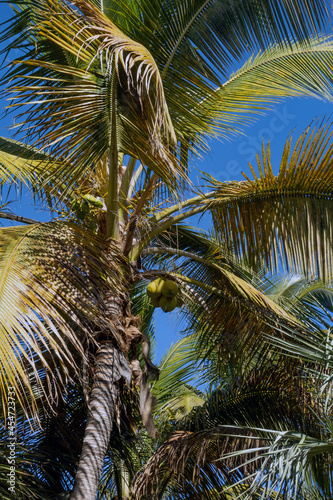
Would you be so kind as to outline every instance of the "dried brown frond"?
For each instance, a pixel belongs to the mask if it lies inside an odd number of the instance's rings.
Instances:
[[[259,437],[249,431],[243,431],[243,435],[239,437],[239,430],[220,426],[215,428],[194,433],[181,431],[174,433],[171,438],[161,445],[142,470],[137,474],[133,489],[134,498],[141,499],[158,499],[163,491],[167,488],[168,484],[185,491],[189,488],[193,488],[193,498],[197,499],[204,498],[223,499],[228,497],[218,493],[228,484],[239,481],[241,477],[238,471],[233,471],[236,461],[219,460],[222,455],[244,447],[244,439],[248,447],[257,448],[263,444]],[[248,474],[259,466],[255,462],[242,473]]]

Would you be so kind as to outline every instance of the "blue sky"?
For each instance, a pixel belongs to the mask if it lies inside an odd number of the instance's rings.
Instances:
[[[262,140],[271,144],[271,155],[274,171],[277,173],[284,144],[291,131],[293,131],[295,139],[299,136],[303,129],[307,127],[313,119],[326,117],[328,120],[333,113],[333,102],[323,101],[317,99],[294,98],[283,101],[275,105],[273,109],[264,116],[260,117],[254,124],[244,129],[244,134],[222,142],[210,141],[210,153],[203,159],[196,162],[197,172],[193,171],[191,177],[193,182],[199,184],[201,175],[199,170],[205,171],[220,181],[243,180],[242,171],[251,177],[250,169],[248,165],[249,161],[255,164],[256,153],[261,149]],[[159,311],[156,317],[156,331],[157,341],[156,358],[158,361],[171,343],[177,340],[176,314],[166,314]],[[46,221],[50,219],[50,215],[46,210],[34,209],[32,201],[29,197],[25,197],[20,203],[11,205],[13,212],[24,216]],[[10,124],[9,120],[3,118],[0,122],[0,135],[11,136],[8,128]],[[8,5],[1,4],[2,19],[6,19],[9,15],[10,10]],[[2,109],[6,106],[6,102],[1,100],[0,104]]]

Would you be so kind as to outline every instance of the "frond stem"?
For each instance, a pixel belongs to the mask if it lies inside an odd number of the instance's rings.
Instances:
[[[128,204],[128,198],[127,196],[134,170],[136,162],[136,158],[130,157],[124,174],[121,183],[119,191],[119,222],[123,222],[125,218],[125,214]]]
[[[166,209],[161,211],[153,216],[150,220],[152,223],[156,223],[165,218],[170,216],[173,213],[187,207],[198,203],[204,201],[202,200],[213,198],[216,194],[214,190],[212,192],[187,199],[184,201],[176,204]]]
[[[26,224],[40,224],[43,222],[32,219],[20,216],[17,215],[4,212],[0,212],[0,218],[2,218],[19,222]]]
[[[133,174],[137,159],[131,156],[128,162],[126,170],[122,180],[120,191],[120,202],[126,200],[127,198]]]
[[[127,195],[127,200],[131,200],[129,199],[131,198],[136,184],[144,168],[142,163],[141,163],[136,170],[132,177],[129,187]]]
[[[146,201],[158,179],[158,175],[154,172],[152,176],[149,180],[146,186],[145,190],[139,200],[133,213],[135,215],[139,215]]]
[[[117,118],[116,113],[116,87],[117,81],[116,72],[114,71],[112,76],[113,78],[111,101],[111,108],[110,112],[111,116],[110,124],[111,132],[110,136],[109,167],[107,204],[107,237],[118,240],[119,232],[119,223],[118,208],[119,202],[118,179],[118,156],[117,133],[117,126],[116,122]]]
[[[191,252],[186,251],[175,248],[167,247],[148,247],[142,251],[142,255],[165,253],[179,256],[180,257],[190,258],[190,259],[204,264],[208,266],[216,269],[223,272],[223,268],[217,264],[209,261],[204,258],[197,255]]]
[[[192,216],[203,212],[206,208],[201,205],[198,207],[192,208],[191,210],[182,213],[168,219],[159,225],[155,226],[146,237],[141,240],[137,245],[135,245],[129,255],[130,262],[136,261],[144,248],[156,237],[171,226],[179,222]]]

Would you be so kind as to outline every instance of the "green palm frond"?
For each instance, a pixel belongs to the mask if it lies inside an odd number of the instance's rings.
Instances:
[[[272,430],[260,430],[268,445],[261,450],[258,458],[263,461],[261,468],[253,476],[253,481],[250,487],[240,498],[249,500],[253,498],[253,494],[258,493],[262,489],[268,496],[275,492],[282,495],[284,499],[291,500],[298,498],[305,498],[311,500],[315,500],[319,498],[326,499],[331,497],[333,492],[333,475],[332,464],[333,446],[331,440],[317,439],[294,431],[276,432]],[[231,453],[226,457],[230,460],[235,454]]]
[[[311,314],[306,310],[307,321],[312,328],[306,337],[291,330],[284,331],[284,338],[266,337],[272,349],[277,349],[286,356],[295,358],[301,377],[299,381],[303,391],[310,382],[305,401],[292,402],[292,398],[300,392],[295,389],[292,397],[286,396],[291,406],[291,420],[284,408],[281,428],[268,420],[255,420],[261,417],[261,403],[273,419],[279,414],[273,402],[265,405],[265,398],[269,396],[269,392],[260,397],[260,402],[253,414],[254,418],[246,422],[243,417],[251,414],[250,405],[246,404],[246,410],[235,423],[239,426],[246,426],[248,430],[259,431],[266,444],[255,458],[262,461],[260,468],[254,472],[251,487],[238,498],[250,499],[262,489],[268,496],[275,492],[287,499],[323,500],[332,497],[333,472],[332,467],[332,360],[332,329],[322,330],[318,328],[316,315],[314,314],[311,323]],[[321,306],[331,305],[331,291],[314,287],[310,286],[307,294],[305,285],[295,291],[300,298],[299,311],[303,299],[314,306],[314,311]],[[223,456],[227,463],[239,459],[242,467],[252,466],[252,458],[247,456],[250,450],[246,444],[247,437],[244,433],[242,437],[244,447],[243,451],[233,451]],[[205,422],[215,425],[223,414],[219,397],[217,406],[208,406],[206,411],[210,417]],[[298,427],[308,412],[305,426]],[[247,394],[240,387],[240,394],[243,398]],[[317,300],[312,301],[312,294],[318,295]],[[279,388],[285,388],[287,384],[283,381]],[[237,398],[235,398],[235,407],[237,416]],[[302,416],[298,413],[303,405]],[[276,390],[280,382],[274,385]],[[262,382],[261,374],[257,373]],[[280,397],[274,397],[277,402]],[[196,421],[193,416],[194,426]]]
[[[156,50],[154,55],[166,77],[169,73],[175,76],[184,70],[186,78],[192,69],[192,78],[187,78],[190,84],[196,82],[195,77],[211,79],[217,74],[222,74],[235,60],[240,60],[246,51],[250,51],[256,48],[265,49],[270,43],[280,43],[289,38],[301,40],[315,36],[328,27],[328,13],[325,5],[317,0],[303,0],[296,4],[290,0],[277,0],[274,4],[268,0],[247,0],[240,3],[235,0],[224,1],[218,0],[177,1],[170,4],[164,0],[154,0],[153,4],[144,0],[138,2],[129,9],[127,3],[120,0],[105,0],[101,3],[95,2],[97,6],[103,6],[103,11],[109,16],[113,15],[123,30],[132,30],[139,41],[147,44],[150,51]],[[186,54],[189,65],[188,71],[180,66]]]
[[[261,366],[256,366],[240,377],[234,378],[230,372],[225,374],[218,387],[207,394],[206,401],[202,407],[194,409],[190,415],[180,423],[179,427],[184,430],[195,432],[224,425],[237,425],[241,427],[251,427],[272,428],[276,430],[284,430],[292,428],[300,432],[307,433],[317,438],[320,438],[321,428],[320,423],[317,419],[315,413],[320,411],[321,405],[312,395],[316,384],[310,380],[305,381],[301,374],[295,370],[286,369],[282,364],[271,359]]]
[[[136,282],[131,291],[131,310],[134,316],[140,316],[142,322],[141,325],[142,330],[146,333],[150,332],[153,336],[154,333],[155,325],[153,314],[154,309],[151,305],[151,303],[147,295],[146,290],[147,283],[143,280],[141,280]]]
[[[333,44],[331,38],[321,37],[306,42],[286,43],[271,47],[256,56],[252,56],[240,69],[230,76],[229,80],[216,90],[212,96],[202,102],[201,114],[211,116],[215,112],[216,123],[228,133],[228,129],[241,130],[241,125],[251,122],[251,115],[259,114],[268,109],[280,99],[289,96],[305,96],[331,100],[332,90]],[[200,104],[193,112],[200,112]]]
[[[296,332],[292,329],[283,329],[283,338],[267,336],[267,340],[271,347],[275,348],[285,356],[296,360],[296,365],[302,366],[305,375],[315,379],[326,409],[330,409],[332,405],[333,371],[332,353],[333,349],[333,336],[331,328],[324,330],[319,329],[314,323],[311,332],[305,337]]]
[[[333,317],[333,291],[331,287],[324,286],[324,284],[319,283],[317,287],[311,286],[309,290],[302,290],[300,294],[300,302],[308,315],[312,314],[313,322],[321,329],[326,329],[331,326]]]
[[[7,92],[15,97],[14,108],[24,103],[29,109],[22,116],[22,128],[34,143],[35,148],[48,150],[59,158],[65,157],[67,161],[61,167],[57,166],[55,174],[50,173],[47,180],[60,171],[64,183],[66,178],[77,179],[102,157],[103,153],[110,148],[111,118],[112,112],[117,114],[118,151],[134,156],[153,169],[167,182],[173,184],[176,177],[185,178],[184,171],[171,152],[169,145],[175,144],[175,137],[166,102],[159,70],[149,51],[141,44],[124,35],[111,20],[92,4],[78,0],[72,3],[50,1],[33,3],[32,12],[38,14],[38,22],[32,23],[27,35],[33,46],[24,59],[14,61],[6,79],[10,82]],[[41,116],[43,116],[43,134],[40,135]]]
[[[47,494],[51,500],[51,494],[40,479],[29,472],[29,467],[34,467],[36,455],[34,452],[30,453],[21,443],[16,443],[15,447],[15,480],[12,481],[13,487],[9,481],[12,466],[10,462],[8,463],[4,455],[0,460],[0,495],[3,500],[11,500],[14,494],[18,500],[25,500],[27,497],[35,500],[44,500]],[[52,458],[50,455],[40,454],[38,458],[45,463]],[[5,450],[9,450],[8,445],[8,441],[0,439],[0,446]]]
[[[286,1],[271,2],[264,0],[258,2],[252,1],[195,0],[169,3],[161,1],[155,3],[152,10],[148,2],[140,3],[144,20],[141,36],[161,68],[165,92],[176,133],[180,139],[184,158],[189,150],[199,152],[208,148],[204,138],[219,133],[230,135],[238,128],[231,117],[232,109],[226,109],[229,103],[225,92],[216,93],[216,89],[222,88],[225,79],[229,78],[231,70],[252,53],[259,49],[266,50],[272,44],[282,44],[288,39],[290,52],[293,39],[302,40],[317,36],[326,23],[325,7],[318,2],[302,2],[297,4]],[[324,94],[325,77],[314,70],[322,84],[322,93]],[[185,81],[187,90],[185,97],[182,89]],[[311,89],[305,84],[307,94],[313,88],[308,79]],[[329,71],[326,67],[325,76],[330,79]],[[146,33],[147,21],[151,32]],[[235,107],[231,97],[230,104]]]
[[[314,329],[327,329],[331,325],[333,308],[333,292],[332,287],[319,280],[312,281],[300,276],[285,276],[278,275],[274,276],[265,277],[258,285],[261,291],[268,295],[272,300],[297,317],[312,330]]]
[[[92,234],[88,235],[74,225],[57,223],[50,223],[41,225],[21,226],[1,229],[0,250],[0,333],[1,337],[0,350],[0,378],[3,408],[7,407],[7,386],[13,386],[17,392],[18,403],[26,408],[27,412],[35,412],[34,399],[41,392],[50,401],[59,397],[59,390],[78,371],[77,354],[83,355],[81,340],[92,332],[93,325],[102,317],[103,306],[99,293],[109,288],[120,291],[120,261],[117,257],[117,250],[113,248],[115,260],[109,263],[103,256],[103,244]],[[41,374],[45,374],[45,380],[41,379]]]
[[[67,166],[62,159],[58,159],[35,148],[28,146],[22,142],[12,140],[1,136],[0,141],[0,183],[1,189],[8,189],[7,196],[12,188],[19,190],[27,188],[30,189],[35,200],[39,202],[45,200],[49,206],[56,204],[68,187],[58,180],[57,183],[57,192],[54,188],[54,184],[43,182],[49,177],[50,173]]]
[[[296,6],[284,0],[273,6],[266,0],[247,0],[245,5],[233,0],[227,4],[221,0],[202,0],[168,3],[161,0],[154,2],[154,8],[147,2],[140,2],[130,8],[125,2],[90,3],[77,0],[73,9],[66,1],[59,4],[50,0],[46,2],[34,2],[17,17],[17,24],[33,22],[29,29],[29,37],[36,37],[31,51],[23,61],[17,61],[8,78],[15,78],[9,85],[13,92],[18,94],[17,105],[36,103],[27,118],[27,130],[41,147],[52,146],[59,156],[71,157],[62,170],[67,176],[75,163],[74,177],[78,177],[91,162],[95,163],[110,142],[110,102],[113,80],[110,76],[110,63],[113,56],[118,77],[117,112],[117,125],[120,150],[137,158],[157,172],[161,178],[173,184],[172,175],[184,178],[183,169],[171,152],[178,150],[174,141],[178,141],[180,157],[186,164],[189,152],[207,147],[204,137],[224,130],[228,133],[235,132],[232,116],[235,110],[238,91],[236,81],[241,84],[244,99],[249,99],[246,82],[248,73],[245,69],[225,87],[231,94],[227,99],[222,79],[229,76],[230,67],[258,48],[266,50],[273,42],[281,44],[256,59],[252,74],[259,72],[264,58],[273,72],[281,59],[294,57],[293,66],[297,62],[303,85],[292,76],[289,64],[280,75],[280,88],[275,81],[275,96],[314,93],[314,78],[317,92],[326,98],[330,81],[329,60],[330,42],[320,49],[312,39],[326,24],[326,8],[316,0],[304,0]],[[43,116],[43,130],[50,130],[41,139],[38,135],[40,112]],[[291,38],[308,41],[293,47],[293,42],[282,44]],[[22,25],[13,47],[22,44]],[[273,90],[269,84],[261,87],[260,100],[267,89]],[[62,138],[57,137],[55,124],[59,125]],[[62,18],[59,9],[63,9],[65,14]],[[45,121],[45,110],[50,116]],[[13,34],[15,29],[11,28],[8,33]],[[312,79],[308,75],[311,66]]]
[[[1,184],[10,183],[17,180],[23,184],[24,183],[28,184],[37,176],[41,177],[43,174],[43,170],[47,168],[51,161],[48,155],[17,141],[1,137],[0,140],[0,172]]]
[[[188,391],[185,386],[193,382],[197,372],[197,353],[195,347],[195,338],[188,336],[171,346],[167,353],[164,356],[160,364],[160,371],[159,380],[153,384],[153,393],[157,400],[158,405],[157,412],[165,410],[180,401],[181,399]]]
[[[267,433],[262,429],[271,428],[276,430],[275,434],[286,432],[291,428],[295,429],[295,433],[310,433],[312,440],[320,441],[321,435],[321,425],[316,416],[315,412],[319,407],[309,391],[302,386],[300,378],[295,377],[276,364],[275,368],[268,366],[260,373],[256,367],[245,379],[226,383],[224,388],[212,392],[202,407],[195,408],[189,416],[177,425],[178,431],[162,444],[137,476],[134,489],[140,499],[154,492],[157,498],[164,498],[161,492],[170,490],[178,498],[215,498],[214,493],[220,492],[223,499],[245,495],[252,482],[251,476],[257,473],[265,459]],[[253,488],[253,498],[261,498],[260,493],[265,490],[259,484],[257,489]],[[263,498],[274,498],[274,492],[271,493]],[[190,491],[192,495],[186,496]]]
[[[204,403],[204,395],[194,388],[190,386],[184,385],[177,391],[173,391],[173,396],[170,396],[170,400],[166,404],[162,406],[161,411],[169,410],[169,417],[177,420],[184,417],[190,413],[193,409],[193,408],[202,406]]]
[[[250,470],[259,466],[261,457],[258,457],[258,462],[253,462],[245,473],[233,468],[234,464],[219,460],[220,456],[227,450],[238,450],[243,437],[246,444],[251,447],[248,451],[249,456],[259,452],[266,447],[258,432],[247,432],[242,429],[221,426],[195,433],[180,431],[175,433],[157,449],[144,468],[137,474],[133,487],[133,494],[139,499],[149,498],[153,500],[163,498],[173,498],[174,494],[177,498],[198,500],[203,499],[219,499],[226,500],[232,497],[232,493],[240,494],[250,486],[238,485],[242,478],[246,481],[244,475],[249,476]],[[228,490],[225,485],[234,486]]]
[[[235,364],[243,369],[253,356],[258,357],[263,347],[263,333],[273,334],[275,327],[280,323],[292,328],[305,332],[306,327],[293,316],[262,292],[259,287],[260,279],[246,266],[236,261],[219,241],[188,229],[175,226],[155,240],[144,253],[143,262],[150,270],[145,271],[145,276],[167,276],[177,282],[184,305],[179,312],[179,316],[187,323],[183,333],[194,334],[202,359],[214,357],[222,370],[225,363]],[[156,270],[160,265],[161,271]]]
[[[252,279],[255,274],[252,269],[242,262],[241,264],[231,250],[226,247],[215,231],[208,231],[196,230],[194,227],[178,224],[169,228],[169,230],[162,233],[146,248],[142,252],[142,259],[145,267],[150,269],[163,263],[166,270],[171,271],[175,269],[182,270],[188,275],[192,272],[199,280],[201,277],[201,267],[210,266],[224,269],[243,279]]]
[[[43,499],[67,498],[75,476],[76,463],[80,454],[86,416],[86,409],[81,387],[77,384],[73,384],[58,402],[57,407],[51,412],[44,412],[43,403],[40,399],[36,401],[40,426],[31,427],[27,425],[26,416],[22,408],[16,407],[15,424],[16,443],[15,464],[16,477],[15,498],[21,499],[30,498]],[[0,475],[5,475],[8,455],[5,451],[0,462]],[[0,428],[0,438],[6,449],[8,444],[8,429]],[[0,481],[0,487],[6,484],[7,480]],[[1,491],[1,497],[6,498],[5,491]]]
[[[171,7],[163,2],[160,14],[160,20],[173,13],[174,23],[167,23],[161,35],[166,47],[165,54],[167,58],[163,72],[166,73],[168,69],[179,62],[178,55],[191,47],[191,56],[201,62],[202,66],[201,70],[214,67],[220,72],[229,65],[232,57],[239,58],[244,52],[244,47],[250,48],[259,47],[264,48],[269,41],[281,42],[291,35],[300,40],[311,35],[316,35],[327,22],[325,6],[316,1],[302,1],[296,5],[290,1],[278,1],[273,4],[266,0],[261,0],[257,2],[250,0],[240,3],[232,0],[227,3],[220,0],[198,0],[194,2],[174,2]],[[197,55],[196,49],[200,51]],[[208,74],[212,74],[211,69]]]
[[[236,482],[239,478],[238,473],[233,474],[225,467],[220,467],[215,461],[218,456],[218,450],[223,443],[216,438],[216,428],[212,432],[202,431],[199,436],[192,433],[178,431],[158,448],[157,452],[151,457],[144,469],[138,474],[132,490],[136,499],[147,498],[156,499],[163,498],[163,493],[168,490],[169,482],[174,493],[185,492],[190,496],[182,498],[205,499],[221,498],[218,492],[227,480],[233,478]],[[198,482],[202,466],[205,470]],[[179,476],[177,481],[177,471],[179,471]],[[170,466],[172,461],[174,467]]]
[[[274,175],[268,145],[266,152],[263,145],[262,160],[257,155],[259,177],[251,166],[254,179],[241,182],[220,183],[210,178],[216,190],[215,200],[210,203],[215,225],[225,243],[233,248],[238,256],[248,255],[250,263],[256,264],[261,258],[272,272],[276,271],[281,264],[288,270],[313,278],[319,277],[328,283],[332,278],[332,226],[331,209],[333,197],[332,157],[333,150],[330,142],[332,135],[332,128],[330,124],[324,123],[306,129],[297,141],[295,148],[291,150],[291,137],[287,140],[282,157],[279,174]]]

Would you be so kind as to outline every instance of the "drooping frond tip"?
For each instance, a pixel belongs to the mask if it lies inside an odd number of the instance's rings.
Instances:
[[[51,0],[37,0],[34,4],[28,29],[25,33],[26,44],[30,49],[24,59],[14,61],[7,75],[8,86],[7,93],[15,98],[10,107],[14,110],[23,103],[26,111],[19,115],[22,122],[18,125],[38,150],[45,149],[56,157],[66,158],[67,162],[62,167],[62,179],[77,180],[108,151],[114,140],[111,131],[116,121],[118,151],[135,157],[158,174],[167,183],[174,185],[177,178],[187,179],[184,169],[174,154],[176,148],[176,138],[165,97],[162,80],[157,64],[148,49],[125,34],[94,5],[88,1],[75,0],[71,2]]]
[[[151,118],[151,139],[153,147],[158,147],[161,132],[175,144],[176,139],[165,98],[161,76],[156,63],[149,51],[141,44],[128,37],[108,18],[93,6],[89,1],[73,0],[72,4],[84,15],[84,19],[76,20],[81,27],[77,35],[83,34],[85,41],[81,48],[88,49],[91,44],[93,48],[99,44],[90,64],[96,59],[105,60],[107,70],[111,76],[113,60],[114,62],[119,82],[130,94],[132,99],[137,98],[143,113]]]

